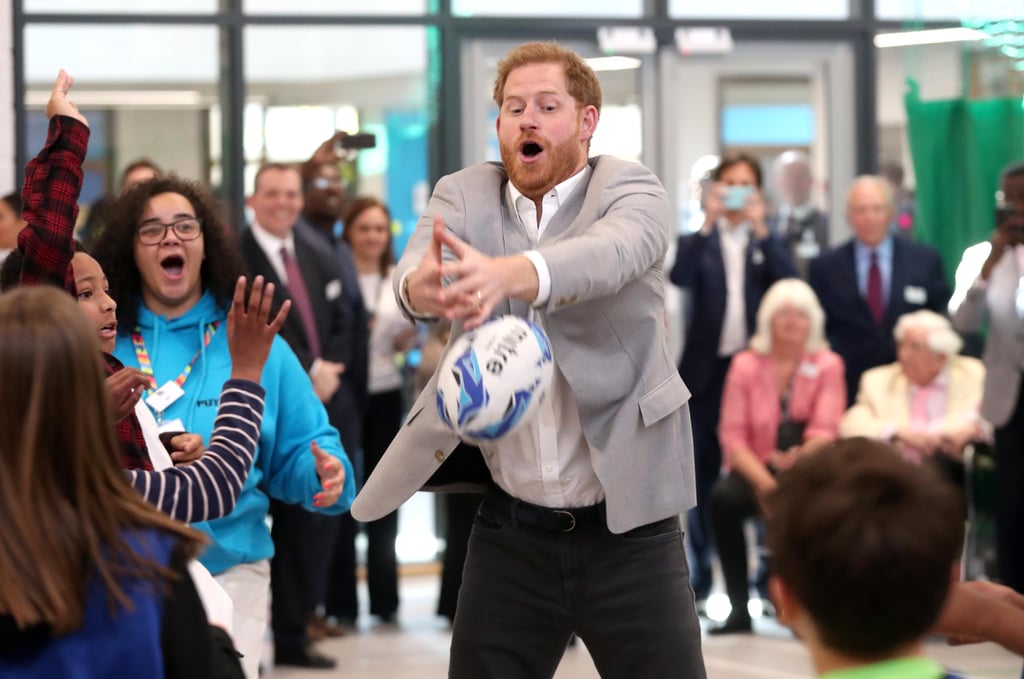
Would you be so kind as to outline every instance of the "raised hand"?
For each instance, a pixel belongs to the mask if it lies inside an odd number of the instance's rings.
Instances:
[[[115,421],[120,421],[131,414],[135,406],[142,396],[145,389],[152,386],[152,380],[137,369],[131,368],[124,368],[106,378],[105,384],[113,407]]]
[[[256,276],[247,300],[246,295],[246,278],[242,275],[237,281],[232,305],[227,317],[227,332],[229,349],[232,361],[231,379],[244,379],[259,383],[263,367],[269,354],[273,340],[282,326],[291,307],[291,300],[286,300],[272,321],[268,323],[273,297],[274,283],[264,283],[263,276]]]
[[[443,240],[446,231],[443,219],[439,216],[435,216],[433,226],[432,238],[429,246],[417,268],[408,274],[406,290],[408,294],[406,301],[415,313],[429,315],[435,317],[444,317],[445,307],[441,300],[442,285],[441,276],[442,256],[441,252]]]
[[[68,116],[80,121],[88,127],[88,121],[75,104],[69,100],[67,96],[73,84],[73,78],[61,68],[46,106],[45,113],[48,118],[58,115]]]
[[[323,451],[315,441],[311,445],[311,450],[316,462],[316,470],[321,481],[322,491],[314,495],[314,507],[330,507],[336,503],[344,487],[345,481],[345,470],[341,461]]]

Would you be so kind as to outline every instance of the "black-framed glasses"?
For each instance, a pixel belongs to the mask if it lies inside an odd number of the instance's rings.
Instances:
[[[196,240],[202,233],[202,221],[198,218],[183,218],[170,223],[148,222],[141,225],[136,232],[139,242],[145,245],[157,245],[163,241],[166,236],[168,229],[172,229],[177,237],[183,241]]]

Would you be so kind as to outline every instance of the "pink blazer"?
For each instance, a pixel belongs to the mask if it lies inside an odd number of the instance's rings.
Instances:
[[[749,449],[764,462],[775,448],[778,425],[781,419],[780,394],[777,385],[774,366],[769,356],[746,349],[733,358],[726,379],[723,395],[719,432],[725,467],[730,467],[730,459],[735,450]],[[846,406],[846,392],[843,360],[836,354],[828,349],[806,355],[796,369],[790,399],[790,413],[793,420],[807,421],[804,439],[817,438],[835,440],[838,436],[839,423]]]

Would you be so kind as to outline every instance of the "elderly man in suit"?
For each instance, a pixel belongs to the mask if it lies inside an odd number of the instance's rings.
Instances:
[[[250,227],[241,235],[241,251],[249,272],[262,275],[277,286],[275,303],[291,298],[294,310],[280,332],[310,374],[314,391],[326,407],[332,425],[343,431],[346,402],[340,389],[342,376],[352,359],[352,319],[345,306],[339,265],[332,252],[321,244],[317,236],[295,229],[304,204],[299,172],[289,165],[267,164],[258,171],[249,204],[255,217]],[[334,667],[334,660],[318,652],[312,645],[306,627],[326,588],[327,569],[339,517],[322,517],[297,506],[271,500],[275,554],[271,566],[272,620],[276,664],[318,668]],[[343,433],[347,450],[350,442]]]
[[[691,407],[695,456],[697,507],[687,515],[692,559],[691,579],[699,607],[708,598],[712,583],[712,548],[709,503],[711,491],[721,472],[722,458],[718,430],[724,384],[733,355],[745,349],[754,329],[756,313],[766,290],[777,281],[797,274],[782,237],[771,233],[765,221],[765,205],[761,195],[762,173],[758,161],[747,154],[728,155],[713,171],[705,200],[705,222],[698,232],[681,236],[669,279],[688,292],[686,334],[679,372],[692,394]]]
[[[960,458],[966,443],[987,437],[988,428],[979,415],[985,372],[984,365],[977,359],[958,355],[963,342],[945,317],[928,310],[921,310],[901,316],[896,325],[894,333],[898,348],[898,362],[870,369],[862,375],[856,403],[844,414],[839,431],[843,437],[866,436],[894,442],[908,460],[917,463],[930,459],[948,472],[948,460]]]
[[[949,308],[955,327],[962,332],[977,332],[987,319],[988,329],[983,358],[987,370],[980,413],[995,427],[996,483],[996,538],[999,575],[1002,582],[1020,592],[1024,592],[1024,425],[1024,400],[1021,396],[1021,373],[1024,368],[1024,162],[1006,167],[1002,174],[999,191],[996,195],[996,228],[989,242],[973,246],[966,251],[956,275],[958,286]]]
[[[944,312],[950,297],[950,290],[938,252],[930,246],[891,236],[888,227],[894,209],[892,189],[882,177],[862,175],[854,181],[847,195],[847,219],[855,234],[854,238],[815,259],[809,267],[809,282],[819,298],[826,314],[826,332],[832,348],[843,358],[847,371],[848,402],[853,402],[861,375],[870,368],[895,362],[896,352],[893,331],[896,320],[903,314],[921,309]]]
[[[595,74],[576,54],[552,43],[529,43],[512,50],[499,64],[494,91],[502,162],[477,165],[440,179],[396,271],[396,295],[412,315],[453,319],[452,339],[496,314],[528,315],[545,328],[553,349],[557,375],[530,426],[481,449],[490,477],[471,537],[453,630],[450,677],[552,677],[572,632],[580,635],[603,677],[704,677],[700,637],[678,515],[695,504],[687,391],[669,355],[664,320],[663,261],[669,222],[666,194],[658,179],[641,165],[603,156],[588,159],[589,144],[597,126],[602,93]],[[369,521],[390,512],[445,465],[459,441],[436,414],[436,373],[412,408],[404,426],[365,485],[352,514]]]

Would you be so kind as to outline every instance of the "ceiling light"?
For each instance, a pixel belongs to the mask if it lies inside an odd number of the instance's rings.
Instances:
[[[983,32],[963,27],[877,34],[874,39],[875,46],[879,48],[898,47],[928,44],[933,44],[985,40],[988,36]]]

